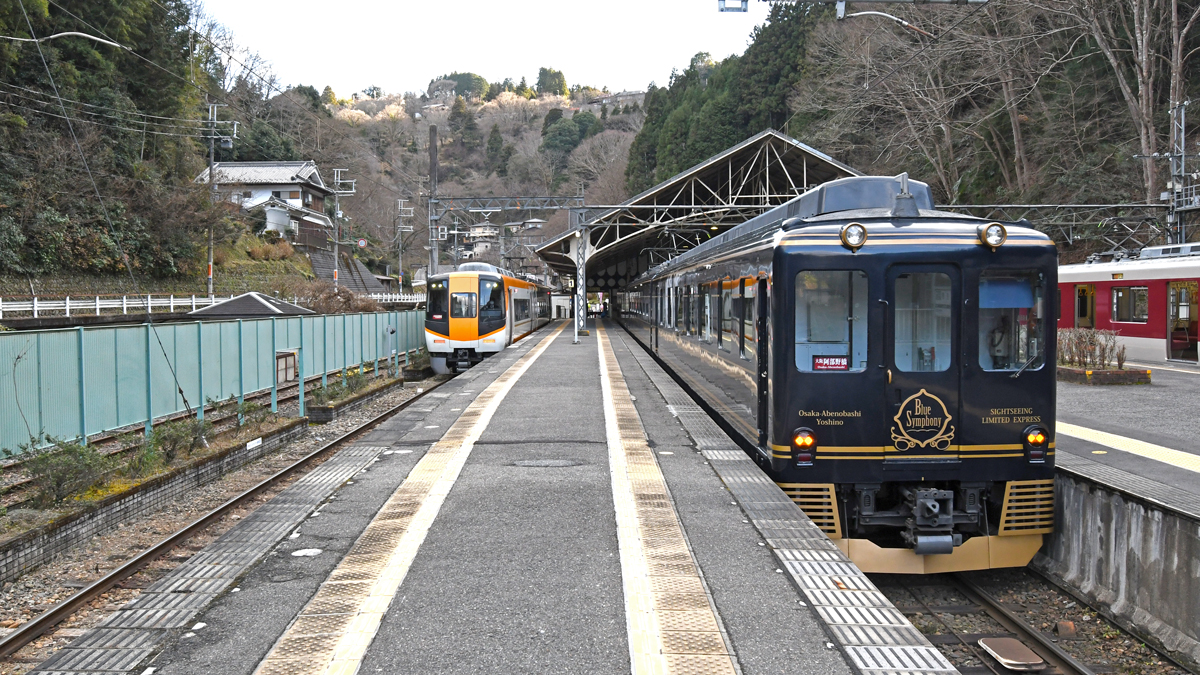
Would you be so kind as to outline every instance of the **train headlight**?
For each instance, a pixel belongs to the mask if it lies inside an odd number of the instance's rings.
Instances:
[[[981,243],[989,247],[994,251],[1006,241],[1007,235],[1006,229],[1001,223],[995,222],[980,226],[976,229]]]
[[[846,225],[841,229],[840,236],[842,243],[853,251],[856,251],[864,245],[868,235],[867,231],[864,225],[856,222],[853,222]]]
[[[817,440],[813,431],[808,428],[798,428],[793,435],[793,446],[796,465],[801,466],[811,466],[817,446]]]
[[[1041,463],[1045,461],[1046,455],[1046,451],[1049,441],[1049,432],[1043,427],[1037,425],[1033,425],[1026,428],[1023,433],[1023,440],[1030,463]]]

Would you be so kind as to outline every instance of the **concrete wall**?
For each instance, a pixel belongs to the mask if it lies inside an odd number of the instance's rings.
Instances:
[[[1102,607],[1118,623],[1148,637],[1194,667],[1200,663],[1200,521],[1121,494],[1060,470],[1056,480],[1056,516],[1059,523],[1071,522],[1070,527],[1057,529],[1034,560],[1034,567],[1082,595],[1094,606]]]

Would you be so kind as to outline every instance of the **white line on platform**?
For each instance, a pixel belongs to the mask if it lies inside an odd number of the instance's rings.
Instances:
[[[1196,472],[1200,472],[1200,455],[1185,452],[1106,432],[1091,429],[1059,421],[1056,425],[1057,433],[1094,443]]]

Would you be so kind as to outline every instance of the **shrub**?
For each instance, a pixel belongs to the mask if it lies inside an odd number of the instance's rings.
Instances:
[[[1060,364],[1083,368],[1089,368],[1099,370],[1110,369],[1115,358],[1118,363],[1118,368],[1124,368],[1125,349],[1117,344],[1117,331],[1080,328],[1068,328],[1058,330],[1058,352]]]
[[[188,458],[194,450],[204,445],[206,436],[211,430],[212,426],[210,422],[193,418],[187,418],[165,423],[154,429],[150,438],[150,443],[161,455],[166,464],[170,464],[176,460],[181,452]]]
[[[322,406],[340,398],[345,395],[345,388],[341,383],[335,382],[319,388],[314,389],[311,393],[312,402],[316,405]]]
[[[132,477],[142,477],[154,473],[164,462],[164,455],[153,442],[145,441],[134,450],[125,467],[125,473]]]
[[[345,378],[345,386],[349,393],[355,393],[363,389],[368,383],[368,379],[364,371],[360,368],[353,371]]]
[[[74,442],[67,442],[51,439],[51,447],[30,451],[31,455],[23,464],[30,475],[36,494],[35,501],[41,506],[59,503],[73,494],[87,490],[99,482],[109,469],[110,462],[93,447]]]
[[[271,414],[269,409],[258,403],[250,401],[244,401],[237,406],[237,411],[240,425],[250,427],[256,430],[260,429]]]

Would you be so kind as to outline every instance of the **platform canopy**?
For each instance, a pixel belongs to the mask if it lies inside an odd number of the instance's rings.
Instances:
[[[587,236],[587,288],[588,292],[615,291],[646,270],[693,247],[715,235],[798,196],[807,189],[837,178],[862,175],[856,170],[784,134],[768,129],[690,168],[619,205],[601,205],[572,209],[572,228],[538,248],[537,252],[560,276],[575,277],[579,243]]]

